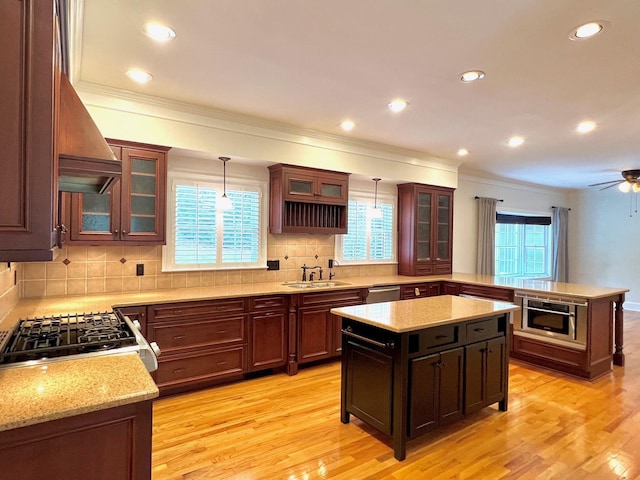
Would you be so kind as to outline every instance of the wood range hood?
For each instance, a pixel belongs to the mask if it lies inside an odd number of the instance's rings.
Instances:
[[[57,149],[59,153],[58,180],[58,191],[90,193],[105,193],[122,176],[122,164],[116,158],[71,84],[66,74],[61,73],[60,84],[60,102],[58,124]]]

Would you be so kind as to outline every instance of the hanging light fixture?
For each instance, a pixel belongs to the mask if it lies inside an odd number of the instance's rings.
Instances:
[[[233,207],[231,199],[226,195],[226,163],[231,159],[228,157],[218,157],[223,163],[223,193],[219,201],[218,208],[221,210],[228,210]]]
[[[372,219],[379,219],[383,217],[383,212],[381,208],[377,206],[377,196],[378,182],[382,179],[380,178],[375,178],[371,179],[375,182],[375,184],[374,205],[370,212],[370,215]]]

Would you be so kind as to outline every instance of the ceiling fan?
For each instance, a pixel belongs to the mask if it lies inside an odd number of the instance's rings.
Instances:
[[[618,185],[618,188],[623,192],[628,192],[632,190],[635,192],[640,192],[640,169],[635,169],[631,170],[625,170],[621,172],[623,179],[593,184],[589,185],[589,187],[604,186],[598,190],[605,190]]]

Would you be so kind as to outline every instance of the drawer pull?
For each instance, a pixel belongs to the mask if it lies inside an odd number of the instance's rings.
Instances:
[[[185,335],[177,335],[173,337],[174,340],[178,340],[182,339],[186,337]]]
[[[222,362],[217,362],[216,365],[219,366],[223,366],[227,364],[227,362],[225,361],[220,361]]]
[[[435,339],[438,340],[440,340],[448,338],[448,336],[446,335],[436,335]]]
[[[182,310],[174,310],[173,313],[175,315],[181,315],[185,312]]]
[[[485,331],[485,329],[483,328],[475,328],[474,331],[480,333]]]
[[[174,374],[179,374],[185,372],[185,368],[179,368],[174,370],[173,371]]]
[[[218,333],[219,335],[223,335],[227,333],[227,330],[219,330]]]

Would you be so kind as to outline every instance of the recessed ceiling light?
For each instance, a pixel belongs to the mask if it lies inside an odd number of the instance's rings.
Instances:
[[[573,40],[580,40],[589,38],[595,35],[600,33],[603,29],[606,22],[600,21],[592,21],[579,26],[573,29],[569,34],[569,38]]]
[[[464,148],[460,148],[457,152],[457,155],[460,156],[465,156],[469,154],[469,152],[468,150]]]
[[[404,100],[400,99],[395,99],[388,104],[388,107],[394,112],[399,112],[405,109],[408,104],[409,103]]]
[[[469,71],[465,72],[460,75],[460,80],[463,82],[467,83],[484,78],[485,77],[485,73],[481,71],[477,70],[472,70],[474,71]]]
[[[595,122],[591,121],[582,121],[576,128],[577,132],[582,133],[588,133],[594,130],[597,126]]]
[[[130,69],[126,71],[126,75],[131,79],[138,83],[144,84],[152,80],[153,76],[149,73],[140,69],[134,69]]]
[[[346,131],[350,131],[355,127],[355,123],[353,121],[349,120],[344,120],[340,125],[341,128]]]
[[[517,147],[521,145],[525,142],[525,139],[523,137],[515,136],[513,137],[511,137],[508,141],[508,145],[512,147]]]
[[[172,39],[176,37],[175,31],[167,26],[156,23],[148,23],[144,25],[143,31],[146,35],[155,40],[161,42],[165,42]]]

